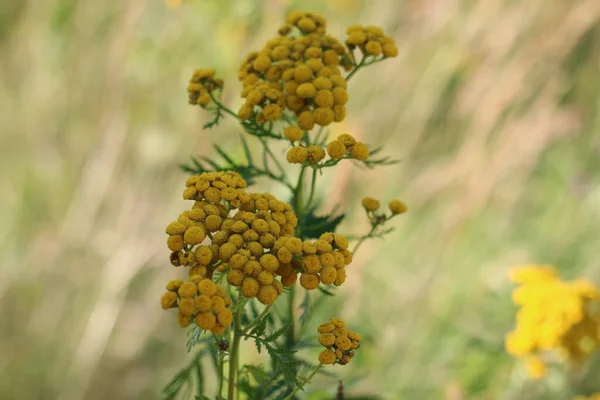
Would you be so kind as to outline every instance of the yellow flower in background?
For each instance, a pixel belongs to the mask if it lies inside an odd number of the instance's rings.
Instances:
[[[600,312],[597,287],[588,280],[582,279],[571,281],[561,280],[555,267],[549,266],[528,265],[511,269],[508,276],[520,285],[513,290],[512,301],[521,307],[517,312],[515,330],[507,334],[505,344],[507,352],[518,357],[524,357],[528,373],[533,379],[538,379],[546,375],[546,365],[539,357],[539,353],[556,351],[568,363],[575,366],[589,358],[600,346]]]

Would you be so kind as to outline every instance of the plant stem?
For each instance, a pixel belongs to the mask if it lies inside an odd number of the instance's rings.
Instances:
[[[356,65],[356,66],[349,74],[345,79],[347,81],[349,81],[354,74],[363,66],[365,62],[367,57],[363,55],[363,57],[359,64]]]
[[[265,308],[257,317],[257,318],[252,321],[241,333],[241,335],[244,335],[249,331],[257,324],[258,324],[263,317],[269,312],[272,306],[272,304],[268,304]]]
[[[234,400],[234,395],[236,386],[236,382],[237,368],[239,356],[239,347],[241,336],[241,314],[242,308],[241,308],[235,312],[234,318],[234,322],[233,341],[232,346],[230,351],[229,364],[228,400]]]
[[[313,371],[304,382],[301,386],[297,387],[296,388],[295,390],[286,397],[285,396],[284,400],[291,400],[298,391],[303,388],[306,384],[310,383],[310,381],[318,371],[322,368],[323,364],[320,364],[315,367]]]
[[[314,198],[317,176],[317,169],[313,169],[311,185],[310,193],[309,198],[306,205],[303,208],[310,211],[310,208]]]
[[[295,295],[296,289],[293,285],[288,292],[288,305],[287,312],[289,319],[290,323],[290,327],[287,331],[286,340],[286,347],[291,350],[294,347],[296,339],[295,336],[295,326],[294,311]]]

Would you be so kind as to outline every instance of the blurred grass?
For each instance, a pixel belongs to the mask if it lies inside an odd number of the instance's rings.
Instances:
[[[0,190],[0,397],[10,399],[157,399],[161,388],[184,362],[185,334],[157,304],[164,282],[179,272],[168,266],[162,232],[166,224],[185,206],[179,196],[183,175],[176,166],[191,154],[209,154],[212,139],[237,152],[237,127],[229,121],[213,131],[200,131],[207,115],[186,105],[185,85],[193,68],[214,65],[227,83],[226,102],[238,107],[236,69],[242,57],[274,34],[286,10],[298,7],[323,12],[333,33],[341,38],[345,26],[354,23],[379,24],[397,40],[401,56],[359,73],[352,83],[348,119],[334,128],[334,133],[347,131],[372,144],[385,143],[387,152],[403,160],[398,166],[363,173],[346,165],[326,175],[321,185],[325,211],[340,203],[350,215],[341,229],[351,234],[368,226],[359,209],[360,196],[368,193],[385,201],[398,196],[409,204],[410,212],[385,242],[369,242],[357,257],[348,281],[323,315],[337,311],[364,332],[373,344],[362,349],[353,367],[335,370],[348,379],[363,377],[346,393],[379,395],[386,399],[568,399],[574,393],[600,392],[598,362],[579,374],[567,375],[555,370],[546,382],[526,382],[522,368],[503,351],[503,335],[511,329],[514,312],[505,273],[511,265],[531,262],[556,264],[566,277],[586,276],[600,285],[600,188],[600,111],[597,95],[600,84],[600,4],[596,0],[515,2],[508,0],[396,1],[392,0],[264,1],[237,0],[94,2],[39,0],[0,2]],[[332,397],[337,384],[328,378],[316,381],[314,399]]]

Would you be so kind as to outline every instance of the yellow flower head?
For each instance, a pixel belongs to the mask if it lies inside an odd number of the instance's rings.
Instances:
[[[362,206],[368,211],[374,211],[380,208],[380,203],[378,200],[371,197],[366,197],[362,199]]]
[[[300,146],[296,146],[288,150],[286,158],[287,158],[288,162],[293,163],[300,163],[305,162],[308,156],[308,150],[305,148]]]
[[[402,201],[395,199],[396,200],[392,200],[389,204],[389,208],[393,214],[401,214],[406,212],[407,210],[407,206]]]
[[[355,159],[360,161],[364,161],[368,159],[369,155],[369,151],[368,147],[365,143],[359,142],[357,142],[349,148],[349,150],[351,157]]]
[[[343,158],[346,152],[346,147],[341,141],[337,140],[332,140],[334,141],[329,142],[327,146],[327,152],[332,159],[339,159]]]
[[[349,363],[354,354],[354,350],[360,347],[361,336],[360,335],[345,328],[345,322],[338,318],[333,318],[327,323],[321,324],[318,328],[319,335],[318,340],[319,344],[327,348],[319,354],[319,360],[321,364],[332,364],[336,363],[343,365]]]

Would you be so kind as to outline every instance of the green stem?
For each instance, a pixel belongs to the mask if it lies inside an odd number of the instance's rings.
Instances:
[[[228,400],[234,400],[234,395],[236,391],[236,382],[237,368],[239,356],[239,347],[241,336],[241,313],[242,307],[235,312],[234,319],[233,341],[232,346],[230,351],[229,364]]]
[[[311,185],[310,193],[309,198],[306,205],[303,208],[310,211],[310,208],[312,204],[316,190],[315,191],[316,186],[317,174],[317,169],[313,169]]]
[[[288,292],[288,305],[287,312],[289,319],[290,323],[290,327],[287,331],[286,340],[286,347],[291,350],[294,346],[296,341],[295,332],[295,324],[294,311],[295,295],[296,289],[293,285]]]
[[[288,140],[280,136],[276,135],[269,131],[264,129],[261,125],[251,121],[242,121],[238,115],[230,109],[218,101],[214,96],[212,92],[208,92],[211,99],[219,109],[230,115],[239,121],[244,128],[248,125],[253,125],[251,126],[262,133],[259,135],[253,134],[256,136],[267,136],[272,138],[279,139]]]
[[[364,65],[367,57],[363,55],[363,57],[359,64],[358,63],[355,67],[348,75],[345,79],[347,80],[345,81],[349,81],[354,74]]]
[[[304,382],[301,386],[296,387],[296,389],[286,397],[285,396],[284,400],[291,400],[298,391],[303,388],[306,384],[310,383],[310,381],[314,376],[323,366],[323,364],[320,364],[316,366],[312,372]]]
[[[265,308],[257,317],[257,318],[252,321],[241,333],[241,335],[244,335],[260,322],[261,319],[267,315],[267,314],[270,310],[272,306],[272,304],[268,304]]]
[[[293,202],[294,210],[298,219],[301,219],[302,209],[303,185],[304,171],[305,173],[306,166],[303,165],[300,172],[294,194]]]

